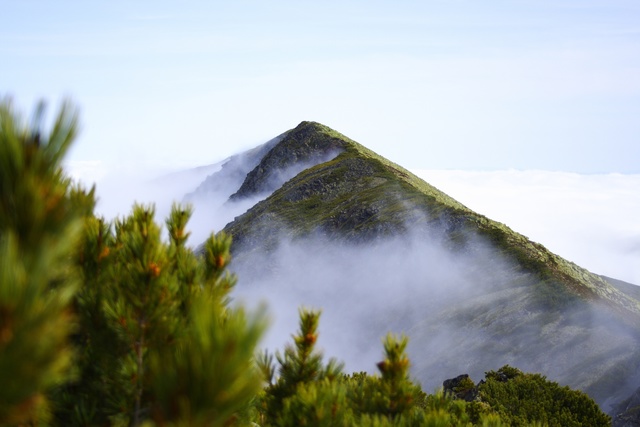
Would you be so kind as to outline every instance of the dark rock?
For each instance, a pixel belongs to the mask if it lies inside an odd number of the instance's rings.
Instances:
[[[184,200],[189,203],[199,197],[213,196],[227,198],[244,182],[248,173],[256,167],[264,156],[280,142],[284,135],[280,135],[264,144],[240,154],[233,155],[222,165],[220,169],[209,176],[191,193],[185,195]]]
[[[272,192],[300,172],[313,166],[330,160],[344,150],[345,145],[344,141],[326,134],[321,125],[313,122],[303,122],[294,129],[288,132],[276,146],[272,148],[248,174],[237,192],[231,195],[230,200],[235,200]]]
[[[479,393],[478,387],[474,385],[468,374],[463,374],[454,378],[445,380],[443,383],[443,387],[445,395],[453,396],[454,398],[463,400],[470,402],[476,399]]]
[[[617,406],[616,406],[612,412],[612,427],[635,427],[640,426],[640,388],[638,388],[629,398],[623,401]]]

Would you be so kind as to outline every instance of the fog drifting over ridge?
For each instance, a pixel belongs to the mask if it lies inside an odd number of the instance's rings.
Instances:
[[[364,243],[329,240],[321,234],[291,241],[285,228],[281,228],[277,248],[264,252],[260,248],[248,256],[240,255],[231,269],[239,274],[239,282],[232,294],[234,301],[252,308],[263,303],[267,304],[272,321],[262,345],[272,352],[281,351],[297,330],[299,306],[321,310],[318,347],[325,355],[345,363],[345,372],[377,372],[376,365],[383,356],[381,340],[388,332],[408,335],[412,377],[431,393],[445,380],[467,372],[476,382],[488,371],[509,364],[526,371],[542,373],[552,380],[587,392],[607,410],[611,403],[625,397],[636,388],[640,375],[633,355],[640,351],[638,337],[603,307],[568,295],[560,288],[544,286],[535,276],[521,270],[482,237],[472,232],[466,234],[464,247],[452,251],[438,231],[410,230],[405,234]],[[616,377],[615,389],[608,388],[603,378]]]
[[[239,273],[239,282],[233,294],[237,302],[250,305],[267,302],[273,323],[263,344],[270,350],[281,350],[297,329],[299,307],[306,307],[322,311],[320,326],[319,348],[329,357],[336,357],[345,364],[348,372],[367,371],[373,374],[383,353],[381,339],[387,333],[404,334],[411,333],[410,326],[416,326],[418,331],[422,322],[436,318],[435,313],[446,311],[445,306],[454,307],[461,299],[466,301],[507,286],[513,277],[502,274],[512,265],[496,253],[490,245],[471,236],[470,250],[455,253],[443,246],[438,234],[412,231],[408,234],[361,244],[330,240],[320,234],[293,241],[289,239],[285,228],[281,230],[277,248],[267,254],[259,250],[248,257],[240,257],[231,269]],[[414,342],[409,347],[410,354],[419,357],[420,345]],[[450,340],[441,338],[440,342],[450,350],[452,345]],[[437,381],[427,383],[430,388],[438,386]]]
[[[426,170],[417,168],[412,172],[476,212],[503,223],[514,230],[545,246],[553,252],[593,272],[640,285],[640,220],[640,174],[604,174],[588,175],[565,172],[503,170],[499,171]],[[193,191],[211,174],[219,170],[228,159],[211,165],[170,173],[165,172],[131,171],[108,174],[101,170],[99,164],[68,164],[72,177],[85,182],[97,181],[98,213],[108,218],[128,214],[134,201],[156,204],[157,222],[162,222],[169,211],[172,201],[183,201],[185,196]],[[189,227],[192,232],[190,243],[195,247],[213,230],[217,231],[252,205],[246,203],[224,210],[219,210],[224,201],[216,198],[208,202],[195,203],[195,212]]]

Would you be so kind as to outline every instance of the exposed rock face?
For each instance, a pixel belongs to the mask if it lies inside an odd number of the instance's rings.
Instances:
[[[302,122],[299,126],[283,135],[282,141],[262,157],[259,163],[247,175],[237,192],[231,195],[231,200],[249,197],[265,193],[269,193],[280,187],[286,181],[306,169],[329,160],[344,150],[345,142],[339,139],[327,137],[319,131],[320,125],[312,122]]]
[[[281,141],[283,135],[281,135],[265,143],[246,152],[232,156],[222,165],[221,169],[208,177],[192,193],[185,195],[185,200],[189,201],[197,197],[205,197],[214,195],[219,197],[221,196],[227,198],[245,180],[247,176],[259,163],[269,151]]]
[[[445,380],[443,383],[443,390],[446,395],[450,395],[456,398],[470,402],[474,400],[478,397],[479,391],[477,386],[473,382],[468,374],[463,374],[454,378]]]
[[[630,397],[616,406],[612,412],[612,427],[636,427],[640,426],[640,387]]]

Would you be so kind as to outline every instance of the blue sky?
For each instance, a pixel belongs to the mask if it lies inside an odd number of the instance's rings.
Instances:
[[[211,163],[258,144],[308,119],[322,122],[407,168],[481,170],[530,169],[594,173],[640,173],[640,3],[635,0],[531,1],[407,1],[313,2],[307,1],[161,2],[24,1],[2,1],[0,95],[10,95],[22,111],[31,111],[36,100],[44,97],[53,111],[64,97],[71,97],[81,108],[82,132],[69,163],[92,176],[134,169],[175,169]]]
[[[0,96],[12,96],[19,110],[32,111],[37,99],[46,99],[52,111],[68,96],[80,107],[82,131],[67,163],[75,177],[98,181],[99,209],[111,215],[126,213],[133,200],[159,203],[170,195],[167,187],[155,192],[133,184],[132,177],[214,163],[259,144],[308,119],[324,123],[407,168],[420,171],[425,179],[479,212],[504,223],[592,270],[640,284],[640,188],[640,3],[636,0],[566,0],[328,1],[189,1],[0,1]]]

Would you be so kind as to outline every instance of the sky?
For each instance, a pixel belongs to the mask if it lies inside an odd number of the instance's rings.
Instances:
[[[109,2],[2,0],[0,95],[10,96],[23,111],[31,111],[37,99],[48,100],[52,113],[64,98],[71,98],[80,107],[82,132],[68,162],[95,180],[109,173],[151,168],[167,170],[211,163],[270,139],[306,119],[321,122],[360,142],[389,159],[408,168],[482,170],[531,169],[585,173],[640,173],[640,4],[636,0],[472,1],[275,1]]]
[[[80,110],[81,133],[66,162],[73,175],[87,182],[96,182],[103,201],[123,199],[124,186],[108,179],[148,176],[213,163],[262,143],[306,120],[318,121],[337,130],[408,169],[428,172],[421,176],[470,207],[519,231],[597,272],[640,283],[640,232],[636,218],[640,218],[640,3],[636,0],[384,1],[204,1],[0,1],[3,19],[0,28],[0,97],[11,97],[18,110],[29,113],[40,98],[48,102],[51,117],[64,99],[71,99]]]

